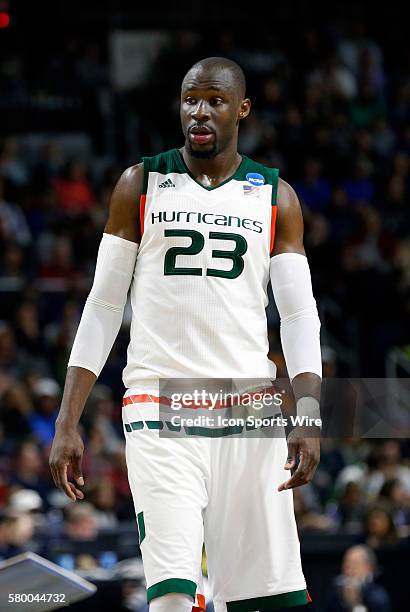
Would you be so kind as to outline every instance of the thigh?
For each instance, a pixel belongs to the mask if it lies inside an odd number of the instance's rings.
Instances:
[[[260,599],[257,604],[269,608],[270,598],[295,593],[295,604],[292,596],[283,601],[284,606],[307,603],[306,587],[301,565],[298,535],[294,516],[292,491],[277,492],[277,486],[289,476],[283,467],[287,456],[287,447],[285,438],[238,438],[212,440],[211,483],[208,506],[205,513],[205,542],[207,554],[209,578],[217,608],[227,602],[227,609],[237,609],[229,606],[229,602],[239,603],[247,600]]]
[[[126,456],[129,482],[133,498],[140,537],[140,545],[147,585],[148,601],[171,592],[183,592],[195,598],[198,585],[203,541],[203,511],[207,503],[207,493],[201,458],[200,440],[162,438],[156,424],[160,421],[153,405],[135,407],[129,404],[122,410],[126,440]],[[135,425],[126,427],[131,423]]]

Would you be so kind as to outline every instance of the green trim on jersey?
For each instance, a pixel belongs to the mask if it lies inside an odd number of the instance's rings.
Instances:
[[[191,580],[176,578],[170,578],[162,581],[152,586],[147,589],[147,600],[149,603],[152,599],[171,593],[183,593],[191,596],[195,599],[197,584]]]
[[[272,206],[276,206],[277,204],[277,196],[279,180],[279,169],[275,168],[271,168],[272,176]]]
[[[310,603],[309,597],[306,589],[292,592],[274,595],[230,602],[226,602],[227,612],[252,612],[256,611],[265,612],[269,612],[285,608],[303,605]]]
[[[147,194],[148,178],[149,172],[156,172],[165,175],[171,173],[181,173],[177,163],[175,152],[178,149],[172,149],[170,150],[151,157],[143,157],[142,160],[144,164],[144,186],[143,193]],[[184,169],[182,173],[185,173]]]
[[[277,201],[277,194],[279,171],[277,168],[270,168],[253,160],[242,154],[242,160],[234,174],[218,185],[206,187],[197,181],[187,166],[179,149],[175,148],[151,157],[143,157],[144,171],[142,194],[147,194],[149,172],[155,172],[166,175],[170,173],[181,174],[186,174],[206,191],[210,191],[215,190],[232,180],[246,181],[246,175],[250,172],[256,172],[260,174],[264,177],[266,184],[272,185],[272,206],[276,205]]]

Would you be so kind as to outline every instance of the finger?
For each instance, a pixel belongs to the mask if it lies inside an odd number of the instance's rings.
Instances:
[[[72,501],[76,501],[76,496],[69,485],[67,477],[67,463],[57,467],[58,476],[59,482],[59,486],[66,494]]]
[[[79,486],[84,486],[84,479],[82,473],[82,454],[73,457],[72,464],[72,472],[74,480],[77,484]]]
[[[298,446],[295,442],[291,441],[288,441],[288,455],[287,460],[283,468],[288,470],[294,468],[296,464],[296,461]]]
[[[58,484],[57,476],[55,470],[54,465],[50,463],[50,469],[53,481],[56,487],[60,486]]]
[[[312,455],[310,459],[310,462],[307,468],[306,477],[306,481],[309,482],[313,479],[315,473],[319,463],[319,458],[313,455]]]
[[[310,457],[305,453],[300,453],[300,461],[298,466],[296,470],[289,480],[282,484],[278,486],[278,491],[281,491],[296,487],[306,483],[306,475],[308,472],[310,465]]]
[[[62,487],[61,481],[60,481],[58,465],[55,463],[54,462],[51,466],[51,469],[53,477],[54,482],[56,486],[57,487],[61,489]]]
[[[289,470],[293,469],[296,465],[296,457],[294,457],[290,455],[289,454],[286,462],[284,466],[284,469]]]
[[[295,474],[287,481],[278,486],[278,492],[294,488],[300,486],[305,483],[305,482],[300,475],[296,475],[296,471]]]
[[[72,492],[75,495],[76,499],[84,499],[84,494],[81,490],[77,489],[73,483],[69,482],[68,481],[68,486],[69,486]]]

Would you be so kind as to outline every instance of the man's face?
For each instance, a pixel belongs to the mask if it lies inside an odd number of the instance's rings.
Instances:
[[[351,578],[359,578],[361,579],[366,578],[372,574],[372,569],[368,559],[364,551],[363,551],[358,547],[353,547],[346,552],[343,560],[342,569],[344,575]]]
[[[180,112],[182,128],[185,138],[185,145],[190,155],[197,158],[208,159],[213,158],[227,147],[237,133],[239,120],[249,114],[250,106],[249,100],[243,100],[239,89],[236,84],[230,71],[225,69],[209,69],[197,68],[190,71],[186,76],[182,84]]]

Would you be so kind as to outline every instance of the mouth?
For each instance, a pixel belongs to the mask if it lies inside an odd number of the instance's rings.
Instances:
[[[215,137],[215,133],[211,129],[206,126],[194,126],[189,129],[189,137],[191,142],[199,144],[206,144],[212,141]]]

